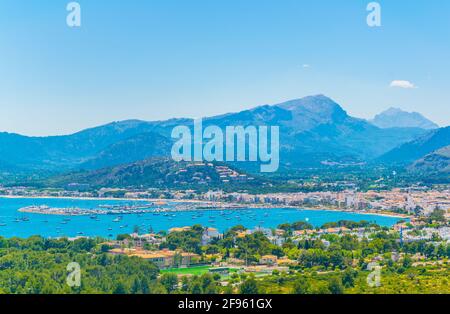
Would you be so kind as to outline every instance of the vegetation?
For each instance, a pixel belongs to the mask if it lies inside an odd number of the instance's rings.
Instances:
[[[267,293],[323,294],[362,293],[450,293],[450,268],[448,262],[450,255],[450,245],[435,236],[431,239],[402,243],[397,232],[374,227],[367,223],[338,222],[337,225],[355,228],[368,227],[368,237],[359,237],[355,234],[327,234],[318,236],[294,238],[290,236],[285,237],[282,245],[273,244],[263,232],[243,233],[245,227],[237,226],[225,232],[223,238],[217,239],[206,245],[201,244],[202,227],[198,225],[187,231],[170,233],[160,246],[152,249],[164,248],[198,253],[203,266],[180,269],[159,270],[153,263],[143,259],[108,253],[110,247],[101,238],[69,240],[65,239],[45,239],[36,235],[27,239],[11,238],[0,238],[0,293],[22,294],[57,293],[156,294],[177,293],[204,294],[211,293],[237,293],[244,294]],[[219,256],[223,259],[233,258],[243,261],[247,266],[258,265],[263,255],[272,255],[296,262],[283,270],[274,269],[271,273],[257,275],[243,271],[243,266],[234,266],[229,274],[209,273],[213,256]],[[80,267],[80,285],[71,286],[66,283],[72,271],[66,267],[75,261]],[[378,266],[381,285],[376,286],[369,284],[368,277],[375,270],[369,266],[374,263]],[[286,231],[309,229],[308,224],[283,224]],[[436,212],[433,219],[440,219],[440,214]],[[131,240],[122,236],[122,240]]]

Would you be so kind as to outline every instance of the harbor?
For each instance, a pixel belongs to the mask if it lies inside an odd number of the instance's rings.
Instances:
[[[157,203],[145,203],[137,205],[129,204],[102,204],[95,208],[65,207],[51,207],[47,205],[33,205],[20,208],[18,211],[24,213],[29,213],[47,215],[78,216],[99,215],[130,215],[135,214],[158,213],[194,211],[227,210],[238,210],[248,208],[238,204],[228,203],[215,203],[211,202],[195,203],[170,203],[161,202]],[[158,207],[158,205],[164,205],[164,207]]]
[[[211,207],[212,203],[175,202],[165,201],[164,203],[158,202],[119,200],[53,199],[43,198],[0,198],[0,236],[7,237],[27,237],[38,234],[47,237],[72,237],[81,236],[113,238],[120,234],[130,234],[137,230],[141,233],[149,233],[169,230],[174,227],[192,226],[196,224],[215,228],[222,232],[237,225],[242,225],[248,228],[262,227],[267,228],[275,228],[282,223],[302,221],[310,223],[314,226],[320,226],[327,222],[343,220],[362,221],[372,221],[384,226],[392,226],[402,218],[376,215],[324,210],[311,210],[299,208],[260,207],[226,206]]]

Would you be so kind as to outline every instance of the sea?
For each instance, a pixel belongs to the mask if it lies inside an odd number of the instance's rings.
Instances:
[[[335,222],[340,220],[365,221],[374,222],[382,226],[392,226],[403,218],[370,214],[321,210],[311,210],[298,208],[246,208],[234,210],[197,210],[160,213],[155,212],[123,215],[71,216],[49,215],[19,212],[18,210],[23,207],[44,205],[57,208],[69,208],[96,209],[100,206],[149,204],[149,201],[76,199],[58,198],[0,198],[0,236],[8,238],[15,237],[26,237],[38,235],[48,238],[86,236],[92,237],[99,236],[106,238],[114,238],[119,234],[128,234],[137,229],[142,233],[165,231],[175,227],[191,226],[197,224],[207,227],[213,227],[222,232],[236,225],[241,225],[252,229],[256,227],[274,228],[283,223],[290,222],[305,221],[316,227],[328,222]],[[163,207],[167,209],[174,208],[178,203],[167,202]],[[154,204],[154,210],[162,206]]]

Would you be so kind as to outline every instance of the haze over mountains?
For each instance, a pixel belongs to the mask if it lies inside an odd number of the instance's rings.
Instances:
[[[383,155],[379,159],[384,162],[393,163],[410,163],[429,154],[442,148],[450,145],[450,127],[446,127],[431,131],[423,135],[412,141],[405,143]]]
[[[449,135],[446,129],[430,130],[436,125],[424,118],[420,119],[413,115],[391,110],[378,116],[376,124],[383,120],[383,128],[365,120],[349,116],[343,108],[331,99],[323,95],[316,95],[290,101],[275,105],[266,105],[243,111],[205,118],[203,122],[204,127],[211,125],[225,126],[274,125],[280,126],[280,163],[289,168],[316,167],[326,162],[350,162],[397,161],[398,155],[405,160],[414,161],[433,151],[448,145]],[[3,171],[18,168],[30,171],[48,170],[64,172],[82,169],[93,170],[135,162],[155,157],[169,157],[173,141],[170,137],[173,127],[180,125],[193,126],[193,119],[171,119],[173,120],[151,122],[135,120],[116,122],[82,131],[71,135],[46,137],[29,137],[7,133],[0,133],[0,167]],[[401,148],[406,143],[416,141],[423,142],[427,139],[434,143],[421,150]],[[405,119],[385,119],[394,114]],[[432,140],[436,137],[441,140]]]
[[[397,108],[389,108],[389,109],[375,116],[373,120],[370,120],[371,123],[376,126],[382,128],[405,127],[409,127],[427,129],[436,129],[440,127],[419,113],[415,112],[407,112]]]

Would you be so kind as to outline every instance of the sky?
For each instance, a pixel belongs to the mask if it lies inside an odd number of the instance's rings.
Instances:
[[[239,111],[266,104],[273,104],[314,94],[324,94],[335,100],[352,116],[369,118],[390,107],[419,112],[442,126],[450,125],[450,0],[392,0],[378,1],[381,7],[381,27],[369,27],[366,21],[368,0],[130,0],[79,0],[81,11],[81,27],[70,28],[66,22],[68,1],[0,0],[0,131],[37,136],[67,134],[98,125],[126,119],[159,120],[175,117],[200,117]]]

